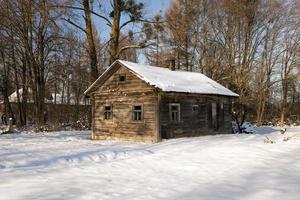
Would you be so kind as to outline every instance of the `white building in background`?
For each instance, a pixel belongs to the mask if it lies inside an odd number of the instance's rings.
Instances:
[[[76,105],[76,98],[73,94],[70,96],[69,103],[68,102],[67,95],[62,96],[62,94],[58,93],[55,96],[55,93],[50,94],[52,95],[47,95],[45,98],[45,103],[61,104]],[[9,97],[9,101],[12,103],[17,103],[18,101],[17,95],[17,91],[14,91]],[[88,105],[90,104],[89,99],[84,98],[84,95],[81,95],[80,99],[79,97],[79,105]],[[32,93],[32,91],[29,87],[28,92],[28,98],[27,102],[30,103],[34,103]],[[23,89],[19,89],[18,92],[19,92],[20,100],[21,102],[22,100]],[[1,101],[0,103],[2,103]]]

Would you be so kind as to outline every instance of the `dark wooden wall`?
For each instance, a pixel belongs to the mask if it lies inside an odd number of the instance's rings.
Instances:
[[[110,77],[94,94],[95,101],[94,122],[93,139],[111,139],[135,141],[148,142],[156,142],[160,140],[158,129],[158,121],[156,116],[158,115],[158,96],[152,87],[141,80],[126,68],[122,67],[115,72],[113,71]],[[132,121],[132,107],[135,105],[142,105],[143,109],[144,117],[142,121]],[[104,105],[113,105],[113,120],[104,120]],[[125,81],[121,83],[118,79],[119,75],[125,75]]]
[[[160,109],[161,121],[161,134],[162,138],[169,138],[184,137],[204,135],[212,134],[231,133],[231,101],[229,97],[218,96],[210,95],[188,94],[180,93],[164,93],[161,97]],[[180,122],[171,122],[169,112],[169,103],[180,103]],[[210,115],[211,109],[211,103],[217,103],[218,117],[217,121],[218,127],[217,129],[212,127]],[[198,109],[195,111],[193,111],[193,105],[198,105]],[[221,103],[224,105],[222,110]],[[224,113],[224,116],[221,114]]]

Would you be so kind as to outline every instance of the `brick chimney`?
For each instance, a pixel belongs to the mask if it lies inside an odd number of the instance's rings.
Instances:
[[[175,71],[176,68],[175,63],[175,58],[169,58],[171,59],[167,59],[165,62],[165,64],[166,62],[165,67],[171,69],[169,70]]]

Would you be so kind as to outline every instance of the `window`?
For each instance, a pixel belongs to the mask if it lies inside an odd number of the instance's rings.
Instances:
[[[193,105],[192,110],[193,112],[197,112],[199,107],[198,105]]]
[[[140,105],[136,106],[133,106],[133,121],[141,121],[143,118],[142,106]]]
[[[119,75],[118,80],[119,82],[123,82],[126,81],[126,76],[124,75]]]
[[[112,112],[112,107],[110,104],[109,106],[105,106],[104,109],[104,118],[105,120],[109,120],[112,119],[113,111]]]
[[[172,105],[171,103],[169,107],[170,115],[170,120],[173,122],[179,122],[180,120],[180,104],[178,104],[172,103]]]

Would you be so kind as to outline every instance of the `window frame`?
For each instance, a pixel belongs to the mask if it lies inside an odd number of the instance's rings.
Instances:
[[[106,121],[112,121],[113,119],[113,105],[111,104],[107,104],[103,106],[103,119]],[[110,118],[107,118],[108,115],[105,113],[110,113]],[[110,110],[106,110],[106,107],[110,107],[111,109]]]
[[[169,103],[169,121],[172,123],[177,123],[181,122],[181,112],[180,103]],[[175,111],[172,111],[172,106],[177,106],[178,108],[178,114],[177,116],[178,120],[173,120],[172,115],[173,117],[172,113]]]
[[[199,112],[199,105],[197,104],[193,104],[192,107],[192,112],[195,113]],[[196,108],[196,109],[195,110],[195,108]]]
[[[136,123],[140,123],[144,121],[144,109],[143,104],[135,104],[133,105],[132,106],[132,115],[131,120]],[[141,115],[140,113],[140,120],[136,120],[135,117],[135,113],[139,112],[140,111]],[[141,109],[142,110],[137,110],[134,108],[138,106],[142,107],[141,108]]]

